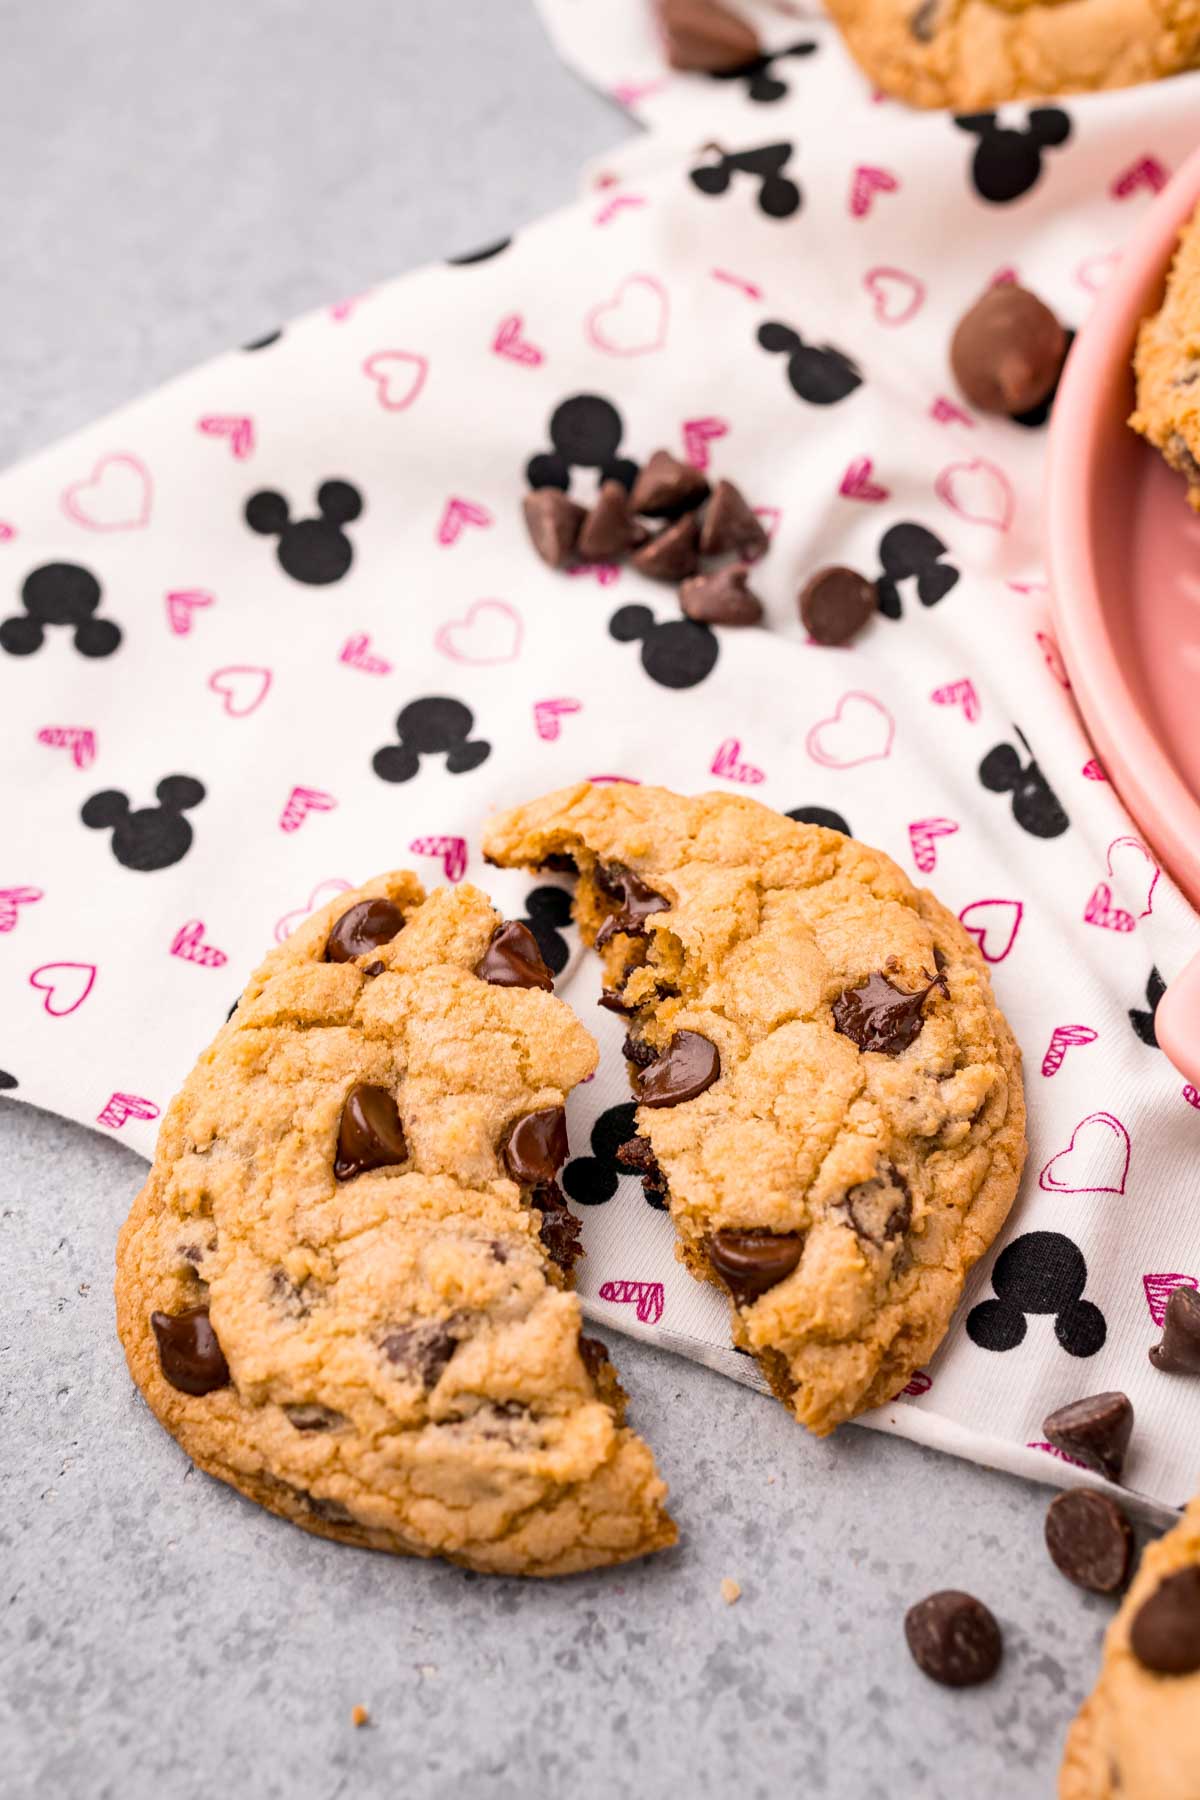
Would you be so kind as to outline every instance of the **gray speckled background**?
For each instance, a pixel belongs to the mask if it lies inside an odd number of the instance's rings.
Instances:
[[[1051,1795],[1066,1721],[1092,1679],[1109,1607],[1070,1588],[1049,1564],[1040,1536],[1048,1492],[862,1430],[813,1443],[774,1404],[699,1368],[616,1339],[620,1368],[673,1492],[681,1546],[646,1566],[550,1585],[485,1580],[440,1566],[393,1561],[309,1539],[195,1472],[131,1390],[112,1325],[113,1240],[145,1167],[110,1141],[0,1100],[0,1796],[336,1798],[740,1794],[919,1800]],[[0,461],[18,458],[206,355],[417,262],[474,247],[570,196],[579,163],[629,134],[628,123],[559,67],[526,0],[357,0],[353,8],[302,0],[76,0],[68,7],[0,0],[6,79],[1,121]],[[908,1661],[900,1626],[906,1605],[939,1585],[967,1586],[994,1606],[1006,1633],[1005,1669],[987,1689],[956,1694],[932,1687]],[[744,1587],[733,1608],[718,1593],[727,1574]],[[20,1066],[0,1019],[0,1064]],[[354,1731],[349,1712],[361,1702],[373,1722]]]

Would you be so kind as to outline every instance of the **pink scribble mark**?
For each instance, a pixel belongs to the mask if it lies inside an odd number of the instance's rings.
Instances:
[[[944,396],[936,396],[929,409],[929,416],[936,422],[942,424],[959,423],[974,429],[976,421],[958,404]]]
[[[1186,1083],[1181,1091],[1182,1096],[1189,1105],[1195,1109],[1200,1110],[1200,1092],[1190,1083]]]
[[[169,948],[171,955],[205,968],[221,968],[229,961],[226,953],[204,941],[204,925],[201,920],[191,919],[178,929]]]
[[[932,1379],[924,1370],[916,1370],[903,1388],[894,1397],[895,1401],[904,1396],[916,1398],[922,1396],[932,1388]]]
[[[411,854],[440,857],[446,880],[452,884],[460,881],[466,869],[468,860],[468,848],[466,840],[456,836],[437,835],[416,838],[409,844]]]
[[[36,735],[38,742],[46,746],[69,749],[75,767],[82,770],[88,767],[94,760],[97,753],[97,741],[95,733],[90,728],[50,726],[39,729]]]
[[[539,739],[548,742],[556,741],[561,735],[561,718],[582,711],[582,702],[572,698],[555,698],[535,702],[533,708],[535,730]]]
[[[75,522],[91,530],[113,531],[145,528],[149,521],[153,499],[153,486],[149,471],[137,457],[127,453],[114,453],[99,458],[88,477],[67,487],[60,498],[63,510]]]
[[[960,706],[968,723],[975,723],[981,715],[981,706],[973,682],[968,678],[962,678],[939,687],[932,691],[930,698],[933,703],[945,707]]]
[[[502,319],[490,346],[494,353],[524,367],[538,367],[544,360],[544,352],[522,336],[524,321],[520,313],[513,313]]]
[[[1146,155],[1136,161],[1115,177],[1110,186],[1110,192],[1113,198],[1121,200],[1129,197],[1145,187],[1152,195],[1160,192],[1169,179],[1168,172],[1159,160],[1151,155]]]
[[[833,716],[820,721],[812,727],[806,738],[806,749],[812,759],[826,768],[848,768],[872,761],[885,759],[890,755],[895,733],[894,720],[882,703],[869,694],[851,690],[840,699]]]
[[[207,684],[210,690],[221,697],[224,711],[231,717],[240,719],[251,715],[264,702],[272,682],[272,673],[268,668],[243,665],[233,665],[213,672]]]
[[[764,772],[753,764],[742,760],[742,747],[739,739],[732,737],[722,741],[714,755],[710,767],[711,774],[745,785],[758,785],[766,778]]]
[[[1195,1290],[1200,1289],[1200,1281],[1196,1276],[1175,1272],[1144,1274],[1142,1278],[1147,1305],[1153,1321],[1160,1329],[1164,1326],[1167,1305],[1171,1295],[1177,1288],[1186,1287]]]
[[[909,824],[908,833],[915,865],[920,872],[926,874],[933,872],[937,862],[937,839],[958,833],[959,829],[958,823],[950,819],[938,817],[921,820]]]
[[[708,444],[727,435],[730,429],[729,425],[725,420],[710,416],[685,421],[682,428],[685,460],[692,466],[702,471],[708,468],[710,463]]]
[[[1119,1119],[1106,1110],[1086,1116],[1075,1128],[1068,1145],[1050,1158],[1039,1173],[1039,1185],[1045,1192],[1080,1193],[1088,1192],[1124,1194],[1130,1158],[1130,1141],[1126,1129]]]
[[[313,891],[306,905],[282,916],[275,925],[274,934],[277,943],[283,943],[313,913],[340,895],[352,890],[352,883],[342,878],[328,878],[319,884]]]
[[[1084,778],[1098,782],[1108,782],[1107,772],[1097,758],[1091,758],[1083,766],[1081,772]]]
[[[1084,1468],[1088,1466],[1064,1451],[1046,1441],[1030,1441],[1026,1447],[1043,1452],[1074,1467]]]
[[[194,612],[207,608],[215,603],[215,596],[210,592],[198,590],[178,590],[168,592],[165,597],[168,625],[173,634],[181,636],[189,635],[192,629]]]
[[[856,218],[863,218],[869,213],[877,194],[896,192],[901,185],[897,177],[885,169],[868,165],[859,165],[853,172],[848,204],[850,215]]]
[[[392,672],[393,665],[385,659],[372,653],[370,636],[363,631],[349,636],[340,650],[338,661],[361,672],[373,675],[386,675]]]
[[[336,808],[337,800],[326,792],[296,785],[291,791],[279,819],[279,828],[287,834],[297,830],[308,815],[313,812],[327,812]]]
[[[611,298],[598,304],[589,311],[584,320],[585,334],[594,347],[608,354],[628,357],[653,353],[662,349],[666,341],[670,312],[670,303],[666,289],[657,277],[645,274],[632,274],[621,281]]]
[[[1023,918],[1024,907],[1020,900],[989,898],[970,903],[961,910],[959,918],[965,929],[976,939],[982,955],[987,962],[994,964],[1004,961],[1012,950]]]
[[[113,1129],[119,1129],[131,1118],[150,1122],[160,1116],[160,1109],[155,1103],[143,1097],[115,1091],[96,1118],[97,1124]]]
[[[1109,877],[1143,903],[1136,914],[1137,918],[1149,917],[1153,909],[1153,897],[1160,875],[1159,865],[1141,840],[1131,835],[1124,835],[1110,842],[1106,858],[1106,869]],[[1114,866],[1115,857],[1123,867],[1124,873]]]
[[[490,666],[514,661],[519,655],[523,639],[523,623],[517,610],[506,601],[486,599],[473,602],[462,619],[452,620],[438,628],[434,638],[435,648],[452,660],[478,666]]]
[[[744,279],[729,271],[722,269],[714,269],[710,271],[711,277],[725,284],[733,287],[752,300],[758,301],[763,298],[763,290],[755,284]]]
[[[647,204],[645,197],[634,195],[617,195],[609,199],[593,217],[593,224],[597,226],[607,225],[624,210],[639,209]]]
[[[35,904],[44,897],[44,890],[31,886],[20,886],[0,890],[0,935],[12,932],[18,924],[20,906]]]
[[[13,541],[17,535],[16,527],[5,521],[0,521],[0,543]]]
[[[1046,665],[1057,682],[1066,690],[1070,690],[1071,685],[1058,643],[1047,633],[1038,630],[1035,638],[1041,650]]]
[[[868,271],[862,281],[872,299],[875,319],[881,324],[892,327],[900,326],[908,322],[920,309],[926,295],[925,286],[917,277],[895,267],[879,266]]]
[[[489,528],[494,522],[492,516],[482,505],[453,496],[447,503],[437,527],[436,538],[440,546],[450,546],[456,543],[466,527]]]
[[[1007,475],[995,464],[982,457],[949,465],[938,474],[934,484],[937,495],[952,511],[967,521],[1006,533],[1011,527],[1015,506],[1013,491]]]
[[[255,446],[254,422],[247,416],[209,415],[197,421],[197,430],[206,435],[226,439],[235,460],[244,460],[252,454]]]
[[[423,389],[428,373],[428,359],[420,353],[395,349],[385,349],[371,353],[362,364],[362,372],[376,385],[378,402],[388,411],[403,412],[413,405]]]
[[[358,306],[369,296],[369,291],[347,297],[333,304],[329,309],[329,316],[332,321],[338,323],[343,323],[349,320]]]
[[[1093,1028],[1080,1024],[1055,1026],[1041,1065],[1041,1074],[1048,1079],[1057,1074],[1063,1063],[1068,1048],[1072,1046],[1083,1046],[1096,1040],[1097,1034]]]
[[[639,101],[652,96],[662,90],[665,85],[663,78],[650,81],[628,81],[616,83],[610,91],[612,98],[622,105],[633,106]]]
[[[1112,891],[1106,882],[1097,883],[1086,905],[1082,916],[1086,923],[1120,933],[1129,933],[1135,929],[1135,920],[1127,910],[1113,904]]]
[[[839,484],[839,493],[844,497],[874,503],[883,502],[890,498],[890,490],[871,479],[874,466],[872,458],[864,455],[854,458],[846,469]]]
[[[620,578],[620,568],[616,563],[600,561],[589,563],[577,563],[567,569],[566,574],[570,577],[592,577],[603,587],[610,586]]]
[[[1013,265],[1004,265],[997,269],[992,275],[989,286],[993,287],[1018,284],[1018,271]]]
[[[42,965],[29,974],[29,985],[44,994],[43,1009],[53,1017],[67,1017],[83,1004],[92,990],[97,974],[96,965],[65,961]]]
[[[599,1289],[599,1298],[617,1304],[636,1304],[636,1316],[642,1324],[656,1324],[661,1317],[664,1307],[664,1288],[661,1282],[626,1280],[604,1282]]]

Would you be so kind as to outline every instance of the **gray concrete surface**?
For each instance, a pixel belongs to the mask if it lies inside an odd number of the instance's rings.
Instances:
[[[683,1543],[648,1566],[551,1585],[490,1582],[439,1566],[396,1562],[308,1539],[195,1472],[131,1390],[113,1330],[111,1272],[114,1238],[145,1166],[113,1144],[8,1100],[0,1104],[0,1796],[69,1799],[443,1797],[773,1795],[902,1800],[1051,1796],[1062,1732],[1093,1674],[1108,1607],[1066,1586],[1041,1548],[1046,1491],[853,1428],[822,1445],[806,1439],[777,1406],[706,1371],[616,1339],[621,1370],[672,1487]],[[353,7],[292,0],[74,0],[70,8],[13,0],[0,5],[6,80],[1,118],[0,461],[27,453],[201,357],[410,264],[485,242],[570,195],[579,162],[627,135],[626,122],[559,67],[526,0],[360,0]],[[901,1616],[912,1600],[941,1585],[967,1586],[993,1605],[1006,1631],[1006,1666],[988,1689],[955,1695],[926,1683],[905,1654]],[[723,1605],[718,1586],[727,1574],[743,1584],[738,1605]],[[354,1705],[370,1709],[370,1727],[352,1729]]]

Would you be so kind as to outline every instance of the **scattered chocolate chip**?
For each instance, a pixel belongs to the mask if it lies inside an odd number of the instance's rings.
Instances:
[[[635,481],[629,497],[631,512],[647,516],[676,519],[700,506],[709,494],[709,483],[703,474],[693,466],[674,457],[669,451],[659,449],[652,454]]]
[[[919,1668],[932,1679],[950,1687],[974,1686],[993,1677],[1002,1659],[1002,1641],[998,1625],[991,1611],[974,1597],[961,1591],[946,1590],[934,1593],[912,1607],[905,1616],[905,1634],[909,1649]]]
[[[732,552],[742,559],[751,560],[765,554],[769,544],[768,533],[737,487],[730,481],[722,480],[717,483],[705,511],[701,527],[700,551],[703,556],[716,556]]]
[[[552,568],[561,569],[569,562],[575,549],[586,514],[584,508],[571,500],[558,488],[546,487],[527,495],[523,501],[523,513],[530,538],[538,555]]]
[[[636,1032],[632,1030],[627,1032],[623,1040],[622,1052],[626,1059],[639,1069],[645,1069],[658,1058],[658,1051]]]
[[[763,616],[763,604],[747,585],[748,570],[744,564],[734,564],[711,573],[697,575],[682,583],[679,595],[681,609],[686,617],[701,623],[747,626],[759,623]]]
[[[337,963],[352,961],[392,940],[404,926],[404,916],[398,907],[385,898],[376,898],[357,903],[340,916],[332,928],[326,944],[325,960]]]
[[[694,515],[688,514],[653,537],[630,556],[631,566],[649,578],[669,583],[679,583],[696,572],[698,565],[698,529]]]
[[[603,1341],[581,1334],[578,1340],[578,1348],[580,1356],[589,1375],[593,1381],[597,1380],[601,1370],[609,1360],[607,1348]]]
[[[804,1247],[804,1237],[800,1234],[781,1234],[760,1230],[744,1230],[725,1228],[715,1232],[708,1242],[708,1254],[710,1262],[739,1305],[751,1304],[793,1272],[800,1262]]]
[[[991,286],[960,320],[951,341],[950,362],[956,381],[969,402],[984,412],[1009,415],[1023,414],[1039,405],[1052,393],[1063,366],[1068,345],[1066,332],[1050,310],[1035,295],[1009,282]]]
[[[721,1076],[720,1052],[711,1041],[695,1031],[682,1030],[675,1033],[667,1047],[638,1076],[636,1086],[639,1103],[654,1108],[673,1106],[693,1099],[708,1089]]]
[[[1161,1343],[1150,1350],[1150,1359],[1158,1370],[1169,1373],[1200,1374],[1200,1291],[1187,1287],[1178,1287],[1171,1294],[1167,1304]]]
[[[1048,1509],[1045,1524],[1045,1541],[1052,1560],[1065,1577],[1084,1590],[1105,1594],[1119,1593],[1127,1580],[1135,1543],[1130,1522],[1119,1506],[1108,1496],[1083,1488],[1058,1495]]]
[[[632,516],[627,489],[619,480],[607,480],[601,485],[596,502],[584,520],[575,546],[577,555],[586,562],[616,561],[646,540],[647,532]]]
[[[540,1239],[550,1258],[565,1273],[570,1274],[577,1259],[584,1254],[580,1240],[581,1234],[581,1223],[569,1209],[557,1183],[552,1182],[546,1186],[538,1188],[532,1196],[534,1206],[541,1213]]]
[[[809,635],[816,643],[828,646],[844,644],[851,640],[876,612],[878,600],[875,584],[849,567],[835,565],[818,570],[800,590],[797,601],[800,618]]]
[[[433,1320],[398,1329],[382,1339],[380,1347],[389,1362],[418,1377],[426,1388],[433,1388],[456,1349],[459,1339],[453,1320],[444,1322]]]
[[[521,1184],[535,1186],[551,1182],[569,1153],[565,1113],[562,1107],[538,1110],[520,1117],[511,1128],[503,1150],[504,1163],[512,1178]]]
[[[658,0],[658,12],[670,66],[679,71],[719,74],[736,70],[761,55],[760,41],[750,25],[718,0]]]
[[[1164,1579],[1134,1615],[1130,1629],[1130,1644],[1137,1659],[1147,1670],[1164,1675],[1186,1675],[1200,1670],[1200,1564],[1182,1569]]]
[[[363,975],[373,978],[383,973],[386,966],[382,960],[377,960],[363,966]]]
[[[912,1209],[911,1196],[902,1175],[890,1165],[875,1178],[855,1185],[847,1191],[843,1204],[850,1223],[859,1238],[879,1248],[907,1232],[911,1223]]]
[[[345,1415],[317,1403],[287,1404],[283,1409],[289,1421],[297,1431],[308,1433],[334,1430],[346,1423]]]
[[[350,1089],[345,1101],[339,1127],[334,1173],[337,1180],[344,1181],[363,1172],[401,1163],[407,1158],[407,1147],[395,1099],[387,1089],[376,1085],[357,1083]]]
[[[1043,1434],[1050,1444],[1115,1482],[1120,1478],[1134,1423],[1134,1410],[1127,1396],[1120,1392],[1106,1392],[1080,1399],[1057,1410],[1043,1421]]]
[[[174,1315],[156,1311],[151,1314],[150,1321],[156,1339],[161,1369],[166,1381],[179,1391],[197,1398],[227,1386],[230,1381],[230,1371],[215,1332],[211,1325],[207,1306],[199,1306]]]
[[[852,1040],[861,1050],[895,1056],[908,1047],[920,1033],[924,1022],[922,1008],[928,994],[943,980],[940,975],[924,989],[911,994],[894,986],[883,973],[878,971],[871,974],[861,987],[844,990],[835,1000],[832,1007],[835,1029]]]
[[[537,941],[528,927],[520,921],[507,921],[497,926],[482,957],[473,972],[486,983],[503,987],[537,988],[547,991],[553,991],[553,976],[543,959]]]
[[[620,863],[597,866],[595,880],[601,892],[620,903],[617,911],[606,919],[596,935],[595,944],[600,949],[617,931],[631,936],[645,936],[645,920],[656,913],[670,909],[671,902],[647,884],[632,870]]]

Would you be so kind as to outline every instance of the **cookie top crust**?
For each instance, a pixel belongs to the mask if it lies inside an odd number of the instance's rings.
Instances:
[[[1137,407],[1130,420],[1130,425],[1158,449],[1170,466],[1184,475],[1188,502],[1200,512],[1200,211],[1199,207],[1182,229],[1160,309],[1141,322],[1134,359]]]

